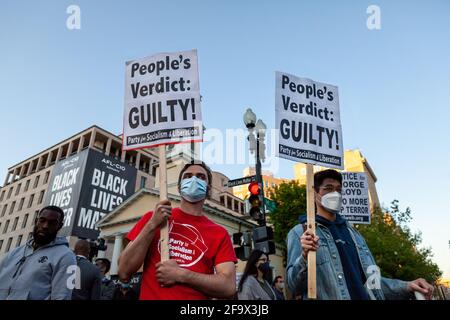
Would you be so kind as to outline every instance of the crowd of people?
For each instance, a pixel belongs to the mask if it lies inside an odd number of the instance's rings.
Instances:
[[[316,173],[314,177],[316,214],[316,235],[306,229],[306,219],[302,215],[298,224],[289,233],[287,239],[287,259],[286,278],[278,274],[272,281],[270,260],[267,254],[258,250],[253,250],[237,285],[236,284],[236,266],[237,260],[231,240],[226,229],[212,221],[203,212],[203,206],[211,191],[212,175],[208,166],[202,162],[186,164],[179,174],[178,185],[181,200],[179,208],[172,208],[169,200],[160,201],[153,210],[145,213],[126,237],[129,241],[118,261],[118,279],[114,281],[108,275],[111,264],[108,259],[100,258],[90,262],[90,243],[86,240],[78,240],[72,252],[65,237],[58,236],[58,231],[63,227],[64,213],[59,207],[49,206],[42,209],[37,217],[31,239],[25,244],[9,252],[0,262],[0,300],[46,300],[50,299],[79,300],[160,300],[229,299],[252,300],[285,300],[285,278],[291,293],[290,299],[307,299],[307,260],[309,251],[317,251],[317,299],[357,300],[409,299],[416,290],[430,299],[434,288],[424,280],[404,281],[380,277],[374,281],[373,267],[376,263],[362,235],[340,215],[342,182],[342,175],[334,170],[327,170]],[[169,223],[171,251],[175,252],[170,260],[161,261],[160,248],[160,227],[165,222]],[[139,291],[131,285],[131,279],[142,267],[142,277]]]

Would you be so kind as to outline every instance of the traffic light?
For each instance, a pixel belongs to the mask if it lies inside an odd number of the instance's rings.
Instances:
[[[238,245],[240,246],[234,248],[236,256],[241,260],[243,261],[247,261],[250,256],[251,251],[252,249],[251,244],[252,246],[252,242],[251,233],[249,232],[239,232],[233,234],[233,244]]]
[[[250,182],[248,189],[250,193],[248,200],[250,208],[248,214],[255,220],[259,222],[261,222],[264,218],[262,207],[263,207],[263,201],[261,192],[261,188],[257,182],[252,182],[251,184]]]
[[[260,250],[266,253],[267,254],[275,254],[276,249],[275,247],[275,243],[273,240],[273,229],[270,227],[266,226],[262,226],[253,229],[253,233],[254,249]]]

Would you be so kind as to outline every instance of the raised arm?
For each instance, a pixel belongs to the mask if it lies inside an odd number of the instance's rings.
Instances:
[[[119,267],[118,274],[121,281],[128,281],[133,274],[138,271],[143,264],[147,254],[151,254],[148,250],[156,231],[163,221],[165,221],[170,217],[172,209],[168,200],[165,200],[158,203],[156,206],[152,216],[148,222],[144,226],[135,239],[128,244],[122,253],[119,259]]]

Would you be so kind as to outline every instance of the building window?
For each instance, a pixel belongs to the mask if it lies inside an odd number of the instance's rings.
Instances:
[[[20,217],[16,217],[14,220],[13,225],[11,231],[15,231],[16,229],[19,218]]]
[[[4,201],[3,200],[5,194],[5,190],[4,189],[1,193],[0,197],[0,201]]]
[[[223,205],[225,205],[225,197],[224,196],[220,196],[220,203]]]
[[[18,209],[18,211],[22,210],[25,199],[26,198],[22,198],[20,201]]]
[[[228,209],[232,209],[232,199],[229,197],[227,197],[227,207]]]
[[[17,196],[19,193],[21,188],[21,184],[20,183],[17,187],[15,194]]]
[[[43,201],[44,196],[45,192],[45,190],[42,190],[40,193],[38,201],[38,204],[41,204]]]
[[[25,215],[22,222],[22,229],[26,227],[28,219],[29,214],[25,214]]]
[[[9,215],[11,215],[13,212],[14,211],[16,202],[14,200],[14,203],[13,201],[9,211]]]
[[[30,173],[34,173],[35,171],[35,161],[31,161],[30,165],[31,167]]]
[[[3,232],[4,235],[6,233],[9,226],[9,224],[10,220],[7,220],[4,227]]]
[[[244,209],[244,204],[242,203],[240,203],[241,213],[244,214],[245,214]]]
[[[30,197],[28,205],[28,209],[29,208],[32,206],[34,198],[34,194],[33,193]]]
[[[140,186],[141,189],[145,188],[147,179],[146,177],[141,177]]]
[[[21,243],[23,235],[19,235],[17,239],[16,246],[17,247],[19,247]]]
[[[3,240],[0,240],[0,253],[3,245]]]
[[[25,192],[28,191],[30,182],[30,179],[26,181],[24,192],[25,190]]]
[[[9,190],[7,197],[7,200],[10,199],[13,189],[13,188],[12,186]]]
[[[51,150],[49,157],[50,155],[50,161],[49,165],[53,165],[54,164],[56,160],[57,152],[58,152],[57,149],[52,151]]]
[[[47,184],[48,182],[50,171],[47,171],[44,178],[44,182],[42,183]]]
[[[34,223],[35,223],[39,213],[39,210],[36,210],[34,214],[34,220],[33,218]]]
[[[236,201],[234,201],[234,210],[235,212],[239,212],[239,203]]]
[[[13,238],[11,236],[8,240],[5,250],[5,253],[9,252],[9,251],[11,244]]]
[[[5,214],[7,209],[7,205],[8,204],[4,205],[1,216],[2,218]]]
[[[40,176],[37,176],[34,182],[34,188],[36,188],[38,186],[39,182]]]

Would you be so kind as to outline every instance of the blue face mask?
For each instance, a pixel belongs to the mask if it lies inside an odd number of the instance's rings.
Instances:
[[[205,199],[207,191],[207,183],[203,180],[200,179],[195,176],[190,177],[192,178],[186,178],[181,181],[180,192],[181,196],[186,200],[190,202],[197,202]]]

